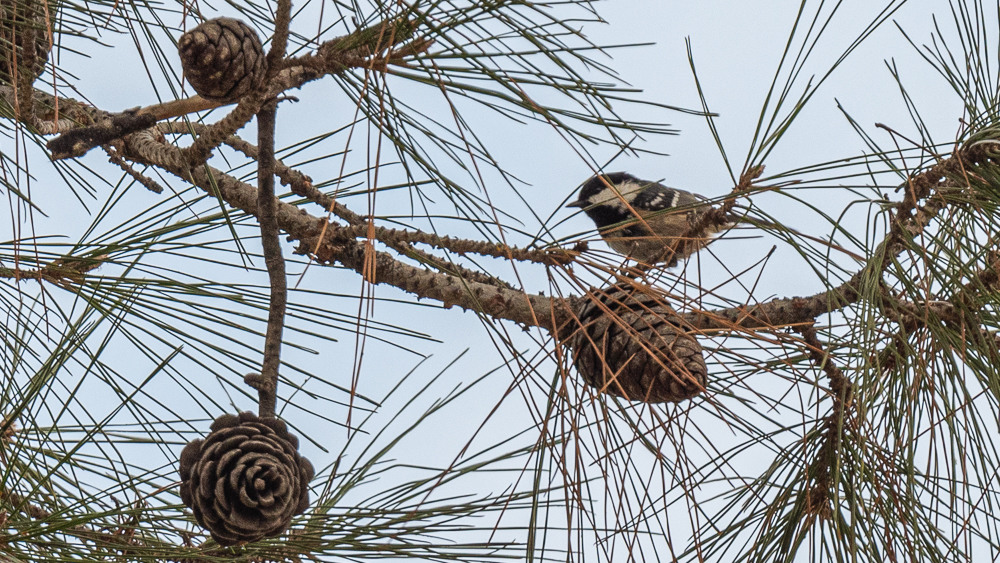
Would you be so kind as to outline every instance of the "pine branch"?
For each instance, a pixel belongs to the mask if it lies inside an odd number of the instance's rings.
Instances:
[[[236,109],[217,123],[189,149],[188,157],[194,165],[206,160],[217,145],[240,129],[256,114],[264,100],[277,97],[287,90],[294,89],[328,74],[339,74],[354,68],[384,69],[391,64],[398,64],[430,47],[430,41],[409,42],[416,30],[416,23],[406,19],[388,19],[375,25],[323,43],[315,55],[286,60],[276,67],[283,67],[279,73],[275,67],[269,67],[274,72],[264,93],[240,101]],[[54,160],[79,157],[95,147],[149,127],[159,120],[228,104],[209,102],[196,96],[183,100],[179,100],[109,115],[97,123],[71,131],[49,141],[48,146]],[[36,123],[40,131],[62,131],[60,127],[46,127]],[[377,54],[398,45],[400,47],[382,56]],[[11,88],[10,102],[13,106],[17,102]],[[7,99],[7,94],[0,90],[0,95]],[[43,100],[50,96],[45,94],[39,97]],[[273,50],[268,56],[268,61],[273,57]],[[32,100],[39,98],[37,90]]]
[[[570,262],[571,258],[564,249],[534,250],[512,248],[487,242],[456,238],[417,231],[407,231],[377,227],[370,233],[369,219],[353,211],[333,197],[323,193],[314,186],[310,177],[275,159],[275,173],[284,185],[288,186],[294,194],[307,198],[348,223],[355,237],[372,236],[402,254],[441,271],[466,279],[494,285],[499,284],[511,290],[510,284],[457,264],[444,262],[441,258],[413,247],[411,243],[423,243],[462,254],[471,253],[493,257],[552,264]],[[258,147],[235,135],[223,142],[256,161],[259,155]],[[189,133],[188,124],[197,133],[205,125],[197,124],[161,123],[157,130],[167,133]]]
[[[256,386],[259,393],[259,417],[274,417],[276,410],[277,388],[279,380],[280,355],[287,300],[287,285],[284,259],[282,255],[278,225],[275,215],[277,202],[274,189],[274,141],[277,100],[270,100],[258,114],[258,132],[260,152],[258,160],[258,192],[257,207],[264,258],[270,281],[270,300],[260,385]]]
[[[40,268],[12,268],[0,267],[0,278],[19,280],[26,279],[34,279],[40,281],[46,281],[68,290],[74,291],[73,284],[78,285],[83,283],[87,273],[101,266],[108,255],[101,255],[93,257],[81,257],[67,256],[59,258]]]
[[[956,176],[968,162],[988,158],[982,147],[958,149],[953,155],[910,179],[910,196],[897,205],[893,225],[867,265],[841,286],[806,297],[780,298],[750,307],[741,306],[713,311],[694,311],[683,315],[695,330],[756,330],[810,323],[820,315],[843,308],[861,298],[860,289],[876,267],[883,268],[890,262],[886,257],[890,250],[897,253],[904,249],[906,237],[918,235],[945,205],[941,197],[932,197],[943,180]],[[409,266],[384,253],[376,253],[377,283],[388,283],[420,297],[438,300],[448,307],[457,306],[521,324],[555,330],[570,320],[575,301],[527,295],[520,292]],[[280,203],[278,213],[279,227],[300,242],[299,253],[312,253],[319,262],[338,261],[360,273],[364,271],[364,246],[353,239],[355,233],[316,217],[288,204]],[[151,132],[133,135],[127,144],[129,155],[143,163],[157,165],[208,190],[218,184],[222,196],[228,204],[255,215],[254,189],[214,168],[188,170],[178,149],[156,141]],[[931,198],[926,204],[913,210],[920,198]]]
[[[823,433],[820,446],[814,458],[808,465],[808,473],[811,485],[805,492],[807,504],[805,508],[810,521],[803,524],[803,528],[807,528],[814,517],[830,518],[834,510],[833,487],[830,475],[835,472],[844,436],[845,428],[857,426],[857,422],[852,420],[848,411],[853,405],[853,385],[844,373],[837,365],[831,354],[820,341],[813,325],[798,330],[802,335],[806,350],[812,363],[827,375],[833,404],[831,411],[825,418],[822,424]]]
[[[376,283],[388,283],[419,296],[437,300],[449,307],[455,305],[499,318],[507,319],[522,324],[554,329],[549,319],[552,313],[550,299],[539,296],[528,296],[518,291],[498,287],[445,274],[436,273],[404,264],[384,252],[377,252],[376,256],[377,268]],[[210,191],[216,186],[221,197],[231,205],[253,215],[257,214],[256,189],[210,166],[189,169],[179,149],[157,141],[151,132],[145,131],[126,138],[125,149],[130,158],[142,163],[159,166],[165,170]],[[278,202],[276,216],[279,227],[295,239],[301,241],[300,252],[309,252],[317,248],[316,256],[320,262],[338,260],[359,272],[364,270],[364,245],[344,235],[340,227],[320,218],[305,213],[302,209],[283,202]],[[563,312],[556,317],[564,320]]]

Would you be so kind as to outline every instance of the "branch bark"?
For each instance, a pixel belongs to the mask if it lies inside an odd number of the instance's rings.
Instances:
[[[966,162],[980,157],[978,148],[958,150],[954,155],[913,178],[909,184],[914,195],[899,204],[893,218],[895,225],[886,236],[867,265],[844,284],[810,296],[776,299],[753,306],[741,306],[713,311],[695,311],[682,315],[695,330],[759,330],[812,322],[819,315],[845,307],[861,298],[861,290],[869,276],[878,277],[888,254],[901,252],[905,247],[905,240],[921,232],[944,204],[939,199],[915,209],[919,193],[931,198],[935,187],[945,179],[959,173]],[[448,307],[457,306],[496,318],[509,320],[525,326],[539,326],[555,333],[571,320],[579,298],[553,298],[500,287],[407,265],[386,252],[375,252],[375,283],[386,283],[422,298],[435,299]],[[361,273],[366,272],[364,243],[356,240],[354,231],[309,214],[305,210],[279,201],[276,217],[280,228],[300,242],[299,253],[313,253],[317,261],[324,263],[338,262]],[[126,144],[127,154],[141,163],[158,166],[207,190],[216,185],[222,198],[234,207],[256,215],[256,189],[212,167],[188,168],[178,149],[157,140],[154,134],[148,131],[131,136]]]
[[[277,387],[279,379],[280,355],[287,300],[287,286],[285,264],[281,249],[278,224],[275,215],[277,201],[274,189],[274,138],[277,100],[268,101],[258,114],[258,127],[260,154],[258,161],[258,185],[257,212],[260,228],[264,259],[270,282],[270,296],[268,322],[266,332],[260,385],[258,389],[258,414],[262,417],[274,417],[276,413]]]

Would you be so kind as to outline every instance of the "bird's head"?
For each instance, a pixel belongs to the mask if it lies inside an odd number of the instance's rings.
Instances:
[[[622,198],[643,188],[642,183],[639,179],[625,172],[612,172],[614,173],[598,174],[588,179],[581,187],[576,201],[568,203],[565,207],[582,208],[586,211],[600,205],[613,204],[620,204]]]

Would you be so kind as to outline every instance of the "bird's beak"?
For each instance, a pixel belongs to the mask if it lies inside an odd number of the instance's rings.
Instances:
[[[588,201],[579,200],[577,201],[571,202],[565,205],[565,207],[570,208],[582,208],[586,207],[590,205]]]

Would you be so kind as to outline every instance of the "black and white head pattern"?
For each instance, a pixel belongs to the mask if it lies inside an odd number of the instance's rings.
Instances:
[[[696,198],[685,192],[667,187],[655,182],[641,180],[624,171],[595,176],[586,181],[581,188],[578,201],[585,202],[592,207],[605,205],[623,210],[628,209],[622,199],[635,209],[647,211],[657,211],[681,205],[687,205],[695,202]]]

